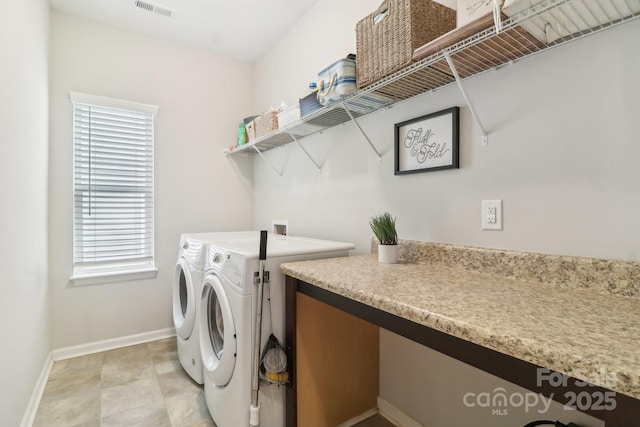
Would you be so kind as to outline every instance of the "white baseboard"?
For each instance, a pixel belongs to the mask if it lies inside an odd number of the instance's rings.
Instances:
[[[175,336],[175,328],[165,329],[122,337],[52,350],[47,356],[43,368],[33,391],[26,410],[20,425],[20,427],[31,427],[34,422],[54,361],[57,361],[114,349],[171,337]]]
[[[44,392],[52,368],[53,364],[52,352],[50,352],[46,358],[41,372],[39,376],[29,401],[27,407],[20,425],[22,427],[31,427],[34,423],[38,408]]]
[[[378,396],[377,401],[377,408],[373,408],[336,426],[339,427],[351,427],[369,418],[378,413],[397,427],[424,427],[424,426],[403,412],[398,408],[384,399]]]
[[[159,330],[100,341],[52,350],[53,361],[57,361],[75,357],[82,356],[95,353],[124,347],[161,339],[168,338],[175,336],[175,328],[167,328]]]
[[[399,427],[425,427],[414,419],[389,402],[382,398],[378,396],[377,402],[379,413],[388,420],[395,425]]]
[[[365,412],[344,422],[339,424],[337,427],[349,427],[353,426],[358,423],[365,420],[370,417],[376,414],[379,411],[375,408],[372,408]]]

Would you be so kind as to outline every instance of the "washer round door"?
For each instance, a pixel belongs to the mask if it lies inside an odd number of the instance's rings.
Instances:
[[[225,387],[231,379],[234,371],[237,351],[236,332],[230,305],[222,283],[216,275],[210,273],[204,280],[201,299],[200,332],[200,344],[205,374],[217,387]]]
[[[194,329],[196,306],[196,297],[193,283],[188,263],[184,258],[180,258],[176,265],[174,273],[173,312],[174,325],[176,329],[176,333],[183,339],[188,339],[191,335]]]

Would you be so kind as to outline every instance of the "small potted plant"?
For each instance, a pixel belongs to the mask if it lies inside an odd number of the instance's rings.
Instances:
[[[378,252],[378,260],[382,263],[397,263],[398,257],[398,240],[395,223],[396,223],[396,219],[387,212],[370,218],[370,226],[376,237],[379,241]]]

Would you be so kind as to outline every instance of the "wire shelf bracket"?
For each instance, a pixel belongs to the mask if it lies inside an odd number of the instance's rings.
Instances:
[[[263,154],[257,147],[257,146],[254,145],[252,148],[256,151],[265,162],[275,171],[278,175],[282,177],[283,176],[283,172],[278,170]]]
[[[443,54],[451,70],[460,91],[467,105],[471,112],[473,117],[481,132],[481,146],[488,146],[488,135],[483,126],[465,90],[460,77],[457,71],[456,67],[451,58],[448,49],[443,49]]]
[[[352,121],[368,143],[371,148],[377,156],[378,160],[378,164],[382,164],[382,157],[381,155],[366,133],[362,128],[347,106],[344,101],[341,105],[342,107],[348,115],[351,120]]]
[[[300,142],[293,134],[290,129],[287,128],[286,131],[293,141],[297,142],[296,143],[316,167],[318,170],[322,170],[322,166],[317,163],[311,155],[304,147]]]
[[[494,25],[496,33],[497,34],[499,34],[503,29],[502,21],[500,16],[501,12],[501,0],[493,0],[492,9],[493,13]]]

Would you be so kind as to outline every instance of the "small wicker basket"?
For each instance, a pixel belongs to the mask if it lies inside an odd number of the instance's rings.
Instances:
[[[434,39],[456,28],[456,11],[436,2],[429,0],[385,0],[377,10],[357,23],[356,28],[357,55],[356,60],[356,79],[358,88],[365,87],[411,63],[414,50]]]
[[[254,119],[255,123],[255,132],[256,138],[259,138],[278,129],[278,121],[277,117],[278,111],[272,110],[266,112]]]

